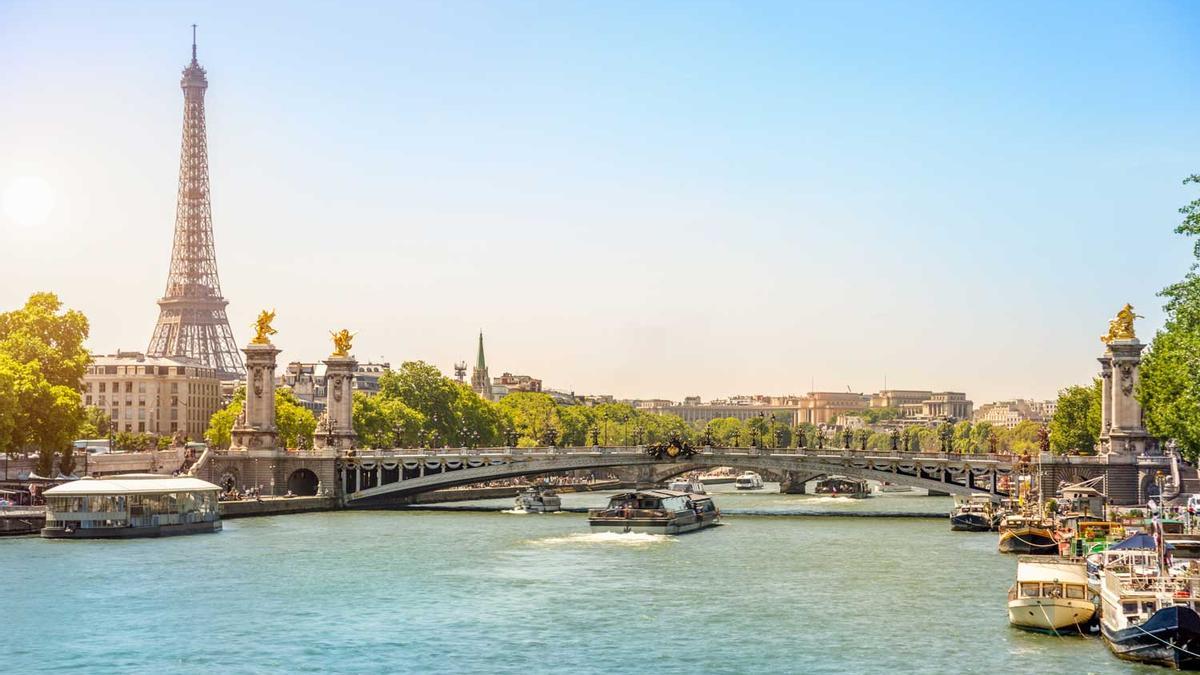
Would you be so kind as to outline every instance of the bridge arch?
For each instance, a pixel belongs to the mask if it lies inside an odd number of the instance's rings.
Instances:
[[[320,481],[316,473],[306,468],[302,468],[294,471],[290,474],[287,480],[287,490],[297,496],[314,496],[317,494]]]
[[[379,457],[365,457],[344,463],[341,469],[346,506],[371,506],[429,491],[495,480],[551,473],[621,467],[644,467],[653,474],[657,465],[669,466],[659,474],[665,478],[689,470],[730,466],[773,473],[800,472],[809,475],[836,473],[955,494],[989,494],[997,498],[1003,494],[998,488],[998,476],[1008,471],[1010,466],[991,456],[906,455],[874,456],[869,453],[820,454],[813,451],[790,450],[775,452],[751,450],[707,449],[691,457],[666,460],[649,456],[640,448],[568,450],[551,449],[517,450],[510,449],[462,454],[458,453],[394,455],[385,460]],[[358,481],[365,467],[377,467],[385,461],[436,467],[438,471],[392,482],[381,481],[376,477]],[[344,490],[350,485],[364,486],[358,490]],[[355,472],[353,479],[346,474]]]

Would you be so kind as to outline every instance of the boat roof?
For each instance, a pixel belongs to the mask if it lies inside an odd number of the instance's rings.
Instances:
[[[131,494],[162,494],[178,492],[221,491],[220,487],[206,481],[188,476],[173,477],[154,474],[127,474],[100,478],[84,478],[46,490],[44,495],[51,496],[102,495]]]
[[[1084,563],[1073,561],[1051,560],[1026,562],[1022,560],[1018,562],[1017,577],[1017,582],[1053,582],[1086,584],[1088,581],[1086,567]]]
[[[1120,542],[1109,547],[1108,550],[1157,550],[1157,544],[1153,536],[1145,533],[1138,533]]]
[[[648,490],[642,490],[614,495],[613,498],[648,495],[659,498],[665,498],[685,496],[694,496],[698,498],[707,498],[707,495],[698,495],[694,493],[667,489],[650,489]]]

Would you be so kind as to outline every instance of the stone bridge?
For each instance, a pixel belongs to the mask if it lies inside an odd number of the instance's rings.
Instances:
[[[426,450],[364,451],[338,459],[337,478],[346,507],[380,506],[423,492],[501,479],[584,470],[643,467],[646,475],[660,480],[689,470],[727,466],[810,478],[831,474],[841,474],[960,495],[987,494],[997,499],[1007,495],[1007,475],[1012,471],[1013,457],[1006,455],[965,455],[930,453],[882,453],[867,451],[792,449],[702,448],[690,457],[662,458],[649,455],[644,447],[587,447],[579,448],[495,448],[464,450]]]

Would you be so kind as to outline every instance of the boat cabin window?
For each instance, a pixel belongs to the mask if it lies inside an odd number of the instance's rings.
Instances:
[[[1027,583],[1020,583],[1020,591],[1022,597],[1039,597],[1039,583]]]
[[[1066,597],[1072,599],[1085,599],[1085,590],[1083,586],[1077,585],[1068,585],[1066,588]]]
[[[1138,602],[1122,602],[1122,610],[1124,614],[1131,616],[1138,614]]]
[[[687,509],[686,499],[683,497],[669,497],[661,500],[661,507],[671,511],[681,511]]]
[[[1152,614],[1157,610],[1156,603],[1152,601],[1143,601],[1141,604],[1142,613],[1148,614]]]
[[[1055,598],[1062,597],[1063,590],[1061,584],[1047,583],[1043,585],[1043,589],[1042,596]]]

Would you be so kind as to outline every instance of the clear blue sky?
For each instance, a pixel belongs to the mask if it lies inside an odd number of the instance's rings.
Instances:
[[[31,178],[52,196],[49,214],[32,220],[0,211],[0,308],[18,305],[32,290],[53,289],[92,318],[92,349],[144,348],[156,319],[171,243],[181,120],[179,73],[189,58],[191,22],[199,23],[199,56],[209,73],[208,128],[218,260],[236,337],[244,343],[258,308],[275,307],[282,359],[316,360],[328,353],[328,329],[355,329],[358,358],[423,359],[443,367],[473,358],[476,330],[485,330],[491,370],[533,374],[550,386],[623,396],[802,392],[810,389],[871,391],[883,386],[965,390],[977,403],[1008,396],[1045,396],[1092,376],[1107,320],[1126,300],[1137,306],[1145,339],[1162,323],[1156,291],[1186,273],[1191,246],[1173,233],[1179,206],[1194,197],[1179,180],[1200,170],[1200,5],[1193,3],[843,3],[427,2],[407,4],[0,2],[0,190],[19,203]]]

